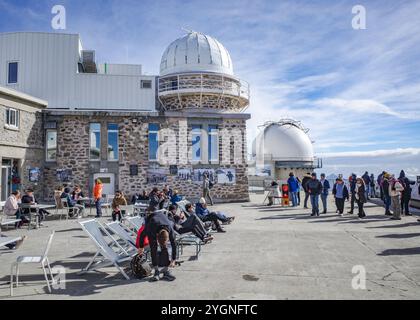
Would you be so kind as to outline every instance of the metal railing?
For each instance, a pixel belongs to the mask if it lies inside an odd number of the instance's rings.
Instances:
[[[246,81],[222,75],[218,75],[206,73],[187,73],[185,74],[180,74],[167,76],[159,78],[158,91],[159,96],[184,93],[208,93],[235,96],[244,99],[249,100],[250,94],[249,85]]]

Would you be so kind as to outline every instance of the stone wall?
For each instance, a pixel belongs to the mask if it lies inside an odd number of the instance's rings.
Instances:
[[[40,108],[32,106],[31,103],[14,98],[2,96],[0,94],[0,162],[4,159],[13,159],[17,160],[18,170],[21,184],[18,188],[22,191],[28,188],[33,188],[37,197],[41,199],[44,185],[42,180],[36,183],[29,182],[29,168],[39,168],[42,170],[43,165],[44,147],[43,124],[43,116]],[[14,108],[19,111],[19,125],[18,129],[7,128],[5,125],[5,111],[6,107]]]
[[[213,190],[213,196],[216,201],[249,201],[248,188],[246,154],[246,137],[244,132],[240,138],[245,142],[239,152],[244,161],[240,164],[235,163],[233,156],[230,162],[219,164],[192,164],[186,161],[192,157],[185,152],[191,144],[191,134],[186,141],[179,140],[178,131],[191,131],[190,119],[180,117],[150,116],[112,116],[100,114],[94,116],[68,115],[57,118],[58,142],[57,159],[56,163],[47,163],[44,172],[47,181],[46,194],[52,196],[53,188],[59,183],[55,177],[56,169],[71,169],[73,174],[72,184],[81,184],[85,190],[91,191],[90,181],[97,171],[93,170],[92,161],[89,161],[89,122],[107,122],[118,123],[119,129],[119,151],[118,172],[115,172],[116,180],[115,188],[123,191],[127,196],[131,196],[134,192],[145,190],[149,191],[155,186],[161,188],[167,183],[173,189],[177,189],[189,198],[196,200],[201,196],[201,184],[188,181],[179,181],[176,176],[169,175],[169,165],[173,162],[162,165],[153,161],[149,161],[148,138],[148,123],[158,123],[161,129],[171,129],[175,133],[174,137],[170,136],[159,141],[161,145],[168,142],[182,148],[168,149],[169,157],[174,163],[178,163],[178,169],[211,168],[236,168],[237,183],[233,185],[226,185],[216,184]],[[146,183],[148,170],[157,168],[164,169],[168,172],[166,183],[151,184]],[[237,129],[245,131],[245,119],[225,119],[218,122],[220,130],[228,130]],[[138,175],[130,176],[130,165],[138,165]],[[223,155],[221,137],[219,137],[219,154],[221,160]],[[100,167],[107,167],[107,161],[101,161]],[[203,118],[194,121],[208,121]]]

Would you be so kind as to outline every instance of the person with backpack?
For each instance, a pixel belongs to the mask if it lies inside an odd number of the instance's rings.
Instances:
[[[332,194],[334,195],[336,207],[339,215],[342,216],[344,211],[345,199],[349,200],[349,192],[347,187],[344,183],[343,179],[341,178],[337,178],[336,182],[333,187]]]
[[[400,175],[398,180],[399,180],[402,185],[404,189],[402,192],[401,197],[401,213],[407,215],[405,216],[409,216],[413,215],[409,212],[409,205],[411,198],[412,190],[411,185],[415,185],[415,181],[412,181],[406,177],[404,170],[401,170]]]
[[[400,182],[400,181],[396,179],[394,175],[392,175],[389,181],[389,193],[391,200],[393,215],[394,216],[390,219],[397,220],[401,220],[401,206],[400,197],[401,193],[404,189],[404,188]]]
[[[157,211],[155,207],[149,207],[149,215],[146,217],[144,231],[140,234],[138,253],[140,257],[144,253],[145,241],[146,235],[148,239],[151,252],[152,266],[154,270],[154,274],[151,281],[160,281],[160,272],[164,273],[162,278],[168,281],[174,281],[176,278],[169,269],[175,267],[176,259],[176,252],[175,233],[173,228],[173,224],[163,212]],[[161,249],[160,254],[161,259],[164,265],[161,271],[159,269],[159,261],[158,246]],[[172,251],[171,260],[169,257],[167,244],[170,242]]]
[[[288,184],[290,195],[291,195],[292,205],[294,207],[298,206],[298,201],[297,194],[299,190],[299,183],[293,172],[290,172],[289,175]]]
[[[382,173],[378,175],[377,179],[377,183],[379,187],[380,191],[380,196],[381,200],[385,200],[384,199],[383,187],[382,187],[384,176],[386,172],[384,170]]]
[[[367,171],[366,171],[362,177],[363,181],[364,181],[366,196],[366,200],[369,200],[370,194],[370,184],[371,182],[370,177]]]
[[[213,184],[210,180],[208,176],[208,173],[205,172],[203,175],[202,195],[202,196],[205,200],[207,197],[210,201],[210,205],[213,205],[213,200],[211,196],[210,190],[213,186]]]

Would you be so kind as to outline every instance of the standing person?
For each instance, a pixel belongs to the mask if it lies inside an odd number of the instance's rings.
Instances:
[[[203,179],[202,192],[202,196],[205,200],[207,197],[210,201],[210,205],[213,205],[213,201],[211,195],[210,190],[212,186],[212,183],[209,178],[207,172],[203,174]]]
[[[370,184],[371,182],[370,177],[367,171],[366,171],[362,177],[363,181],[364,181],[366,196],[366,200],[369,200],[370,192]]]
[[[384,199],[384,195],[383,188],[382,186],[385,173],[385,171],[382,172],[382,173],[378,175],[377,180],[378,185],[380,189],[380,197],[383,201]]]
[[[385,215],[387,215],[391,216],[392,214],[390,210],[391,202],[391,198],[389,192],[389,183],[390,175],[389,173],[385,173],[382,180],[382,184],[383,196],[385,208]]]
[[[332,192],[334,196],[337,209],[338,213],[342,216],[344,211],[345,199],[349,200],[349,192],[347,187],[344,183],[343,179],[342,178],[338,178],[335,184],[334,184]]]
[[[322,202],[323,206],[323,212],[321,213],[326,214],[327,212],[327,200],[329,192],[330,186],[330,184],[328,180],[326,180],[326,176],[324,172],[323,174],[322,172],[320,182],[322,186],[321,197]]]
[[[356,180],[355,197],[358,207],[358,216],[360,220],[366,216],[364,209],[364,205],[367,201],[365,184],[363,178],[357,178]]]
[[[302,184],[301,185],[303,189],[305,194],[304,203],[304,208],[306,209],[308,208],[307,205],[309,197],[308,189],[307,188],[307,184],[311,179],[311,175],[312,174],[308,173],[303,177],[302,182]]]
[[[294,207],[298,206],[298,200],[297,195],[299,188],[299,184],[297,178],[295,177],[293,172],[290,172],[289,175],[288,183],[290,195],[291,195],[292,205]]]
[[[399,178],[399,180],[402,185],[404,189],[402,192],[401,197],[401,213],[407,215],[405,216],[409,216],[413,215],[409,212],[409,205],[411,198],[412,190],[411,185],[415,185],[415,181],[412,181],[407,178],[405,174],[404,170],[401,170]]]
[[[163,212],[157,211],[151,207],[150,212],[145,221],[145,227],[139,238],[139,244],[138,255],[143,255],[145,244],[145,237],[148,237],[149,244],[151,251],[152,265],[155,272],[152,281],[159,281],[160,279],[158,250],[158,246],[161,248],[160,255],[162,260],[166,260],[165,265],[162,270],[163,278],[168,281],[174,281],[176,278],[171,272],[169,268],[175,267],[176,257],[176,251],[175,236],[173,226],[173,224]],[[169,259],[168,247],[167,246],[168,241],[170,242],[172,251],[171,259]]]
[[[298,178],[300,177],[296,177],[297,181],[298,181],[298,185],[297,198],[298,206],[300,206],[301,201],[300,192],[301,194],[302,183],[300,179]]]
[[[392,175],[389,181],[389,195],[390,195],[393,212],[393,217],[391,217],[391,219],[396,220],[401,220],[401,206],[400,197],[401,193],[404,189],[403,185],[401,184],[399,180],[396,179],[394,175]]]
[[[122,220],[122,215],[125,213],[121,210],[120,206],[126,206],[127,204],[127,202],[122,192],[121,191],[117,191],[115,194],[115,196],[112,202],[112,208],[113,212],[112,213],[112,217],[113,221],[116,221],[118,218],[118,222]]]
[[[279,198],[281,195],[278,183],[276,181],[272,181],[272,182],[270,186],[269,192],[267,196],[268,200],[269,201],[267,205],[270,206],[274,204],[274,198]]]
[[[370,176],[370,194],[371,198],[376,198],[376,190],[374,174],[372,173]]]
[[[100,218],[102,215],[102,207],[101,209],[102,199],[103,185],[101,180],[99,179],[95,179],[95,184],[93,192],[94,199],[95,203],[96,211],[96,218]]]
[[[351,196],[350,205],[350,211],[347,213],[352,214],[353,214],[356,200],[355,191],[356,193],[356,178],[358,177],[353,172],[349,178],[349,183]]]
[[[312,212],[311,216],[319,216],[319,197],[322,191],[322,186],[320,182],[317,178],[316,172],[311,174],[311,179],[307,184],[307,189],[310,196],[311,204],[312,208]]]

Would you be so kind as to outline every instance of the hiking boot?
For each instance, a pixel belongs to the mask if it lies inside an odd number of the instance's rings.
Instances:
[[[219,233],[226,233],[226,230],[222,229],[224,228],[220,228],[216,231]]]
[[[388,216],[394,215],[389,211],[388,211],[384,214]]]
[[[309,216],[315,216],[317,214],[313,213]]]
[[[412,214],[410,213],[406,213],[405,216],[412,216]]]
[[[212,241],[214,238],[213,236],[206,236],[203,240],[204,244],[206,244]]]
[[[176,278],[171,272],[169,269],[168,270],[164,272],[163,276],[163,280],[164,279],[168,281],[174,281]]]
[[[151,281],[156,282],[154,281],[159,281],[160,279],[159,274],[160,276],[159,270],[155,270],[153,277],[152,276]]]

